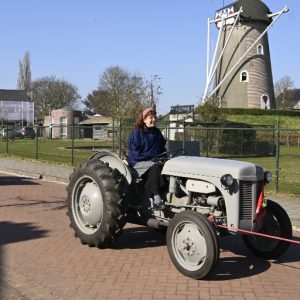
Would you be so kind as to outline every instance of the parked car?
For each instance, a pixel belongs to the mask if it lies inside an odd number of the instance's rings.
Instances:
[[[7,136],[8,134],[8,138],[13,138],[14,136],[14,132],[13,128],[7,128],[9,129],[5,128],[2,128],[1,136],[4,140]]]
[[[30,138],[34,139],[36,135],[35,131],[34,131],[33,127],[23,126],[25,127],[8,128],[8,130],[5,128],[3,128],[2,134],[3,138],[7,138],[5,137],[8,136],[8,138]]]

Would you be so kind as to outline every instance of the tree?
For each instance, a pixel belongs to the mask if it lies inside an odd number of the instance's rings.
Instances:
[[[108,97],[108,93],[106,91],[102,90],[93,90],[92,93],[88,94],[87,98],[82,103],[86,106],[85,111],[88,114],[95,114],[110,115],[111,109],[111,107],[108,101],[107,102]]]
[[[19,61],[19,71],[17,85],[17,89],[22,90],[24,90],[28,92],[30,90],[31,80],[31,68],[30,53],[27,51],[26,51],[23,61]]]
[[[208,97],[204,102],[202,98],[202,101],[200,105],[195,109],[195,113],[199,113],[201,118],[204,122],[215,122],[224,120],[225,117],[223,112],[221,108],[220,107],[220,101],[218,96],[214,95],[210,96],[212,97]]]
[[[290,76],[285,76],[278,80],[275,84],[275,88],[276,104],[277,108],[282,108],[284,109],[289,107],[292,106],[291,99],[292,98],[295,91],[292,89],[294,84]]]
[[[77,102],[80,98],[77,87],[71,83],[65,80],[58,79],[54,76],[50,76],[46,77],[43,77],[32,82],[31,86],[31,90],[32,98],[35,104],[36,115],[39,119],[43,119],[50,111],[54,109],[58,109],[63,107],[68,106],[72,108],[76,108]]]
[[[89,94],[83,102],[85,104],[87,112],[99,113],[108,115],[117,119],[132,118],[136,118],[143,108],[151,105],[151,100],[154,100],[149,95],[149,82],[146,82],[139,74],[130,72],[119,66],[114,66],[106,69],[102,75],[100,76],[98,89]]]

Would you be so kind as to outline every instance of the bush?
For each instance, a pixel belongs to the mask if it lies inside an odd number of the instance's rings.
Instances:
[[[284,116],[300,116],[300,111],[292,110],[285,110],[273,109],[269,110],[257,109],[250,109],[232,108],[223,108],[221,109],[225,115],[232,115],[236,114],[241,115],[248,115],[261,116],[265,115]]]

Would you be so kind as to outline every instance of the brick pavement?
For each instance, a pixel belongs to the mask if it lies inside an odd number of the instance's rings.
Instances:
[[[198,281],[187,278],[180,274],[171,263],[167,251],[164,234],[144,227],[128,224],[119,240],[112,248],[101,250],[81,245],[79,240],[74,238],[73,231],[69,228],[65,205],[66,187],[62,184],[21,177],[0,173],[0,287],[14,287],[16,299],[137,299],[141,300],[168,299],[190,300],[195,299],[299,299],[300,291],[300,256],[299,245],[292,245],[286,254],[276,261],[268,261],[252,256],[244,246],[239,237],[224,237],[221,241],[221,254],[219,263],[214,273],[208,279]],[[0,299],[9,299],[9,294],[5,293],[6,288],[1,288]]]

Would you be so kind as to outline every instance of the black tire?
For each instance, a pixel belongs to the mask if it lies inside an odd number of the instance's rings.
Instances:
[[[112,169],[101,161],[92,159],[85,162],[74,170],[70,177],[70,182],[67,189],[68,193],[68,215],[71,222],[71,226],[75,232],[75,236],[79,237],[82,243],[91,246],[95,246],[99,248],[104,248],[110,246],[118,238],[125,223],[125,218],[121,208],[121,198],[119,190],[120,183]]]
[[[194,211],[184,211],[179,213],[171,220],[167,230],[167,234],[166,238],[168,251],[171,259],[176,268],[183,274],[194,279],[201,279],[207,276],[211,272],[212,272],[219,258],[219,244],[216,232],[207,219],[201,214]]]
[[[260,227],[257,232],[270,235],[275,236],[281,237],[287,239],[292,239],[292,227],[290,219],[286,212],[280,205],[275,202],[271,200],[267,200],[267,205],[262,225]],[[244,235],[243,239],[246,246],[254,255],[268,259],[274,259],[280,256],[287,250],[290,245],[290,242],[282,241],[274,239],[252,235]]]

